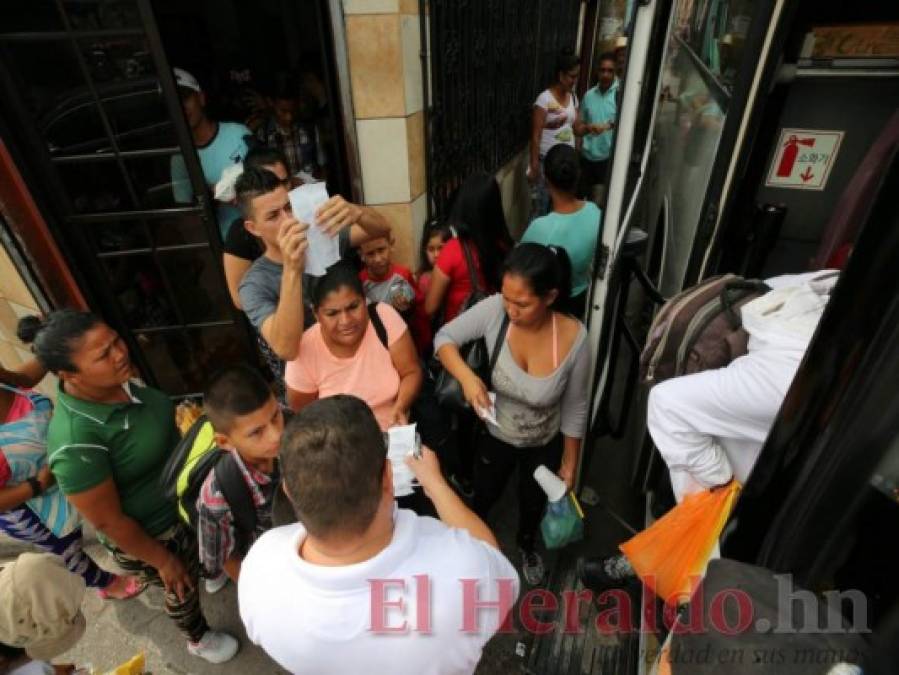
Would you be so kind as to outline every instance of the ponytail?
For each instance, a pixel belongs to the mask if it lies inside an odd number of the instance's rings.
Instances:
[[[86,332],[100,323],[100,319],[92,313],[70,309],[61,309],[50,313],[47,317],[27,316],[20,320],[17,327],[17,337],[23,342],[31,345],[36,358],[44,367],[54,373],[61,371],[75,371],[76,369],[71,357],[74,345]]]
[[[523,243],[512,250],[504,265],[504,273],[519,276],[527,281],[534,293],[540,297],[545,297],[553,290],[557,291],[557,297],[551,305],[554,310],[570,314],[572,313],[571,297],[571,265],[569,257],[565,249],[554,245],[548,246],[535,243]]]

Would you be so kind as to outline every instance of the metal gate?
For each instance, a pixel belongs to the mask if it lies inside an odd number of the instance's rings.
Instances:
[[[530,136],[531,109],[536,96],[551,82],[557,54],[564,47],[575,49],[581,0],[429,0],[421,3],[422,16],[427,16],[428,30],[422,33],[427,42],[424,52],[430,55],[430,67],[425,80],[426,95],[430,87],[430,105],[428,109],[428,175],[429,205],[437,215],[445,215],[454,191],[469,174],[481,170],[494,172],[526,146]]]
[[[221,246],[202,173],[181,108],[179,97],[160,41],[149,0],[110,0],[86,3],[61,0],[10,0],[0,5],[0,130],[91,305],[123,335],[145,379],[172,395],[197,393],[212,370],[224,363],[255,358],[252,337],[242,316],[231,304],[221,269]],[[191,204],[176,203],[172,188],[171,165],[176,156],[182,156],[196,196]]]

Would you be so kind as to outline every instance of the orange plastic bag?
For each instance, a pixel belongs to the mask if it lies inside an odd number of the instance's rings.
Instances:
[[[733,479],[729,484],[719,489],[686,495],[682,502],[648,528],[618,547],[627,557],[640,579],[671,607],[688,600],[695,584],[691,579],[697,579],[703,574],[713,549],[730,514],[741,485]]]

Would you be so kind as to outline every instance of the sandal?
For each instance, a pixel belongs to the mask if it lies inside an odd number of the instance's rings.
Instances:
[[[123,595],[119,596],[114,596],[109,593],[108,588],[114,584],[116,580],[122,578],[117,574],[113,581],[105,588],[97,590],[99,597],[104,600],[127,600],[133,598],[143,592],[146,587],[136,576],[130,576],[128,581],[125,586],[123,591]]]

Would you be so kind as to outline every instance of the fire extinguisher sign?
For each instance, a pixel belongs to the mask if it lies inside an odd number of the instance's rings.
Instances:
[[[840,131],[783,128],[772,161],[765,185],[771,187],[807,190],[823,190],[837,155],[844,133]]]

